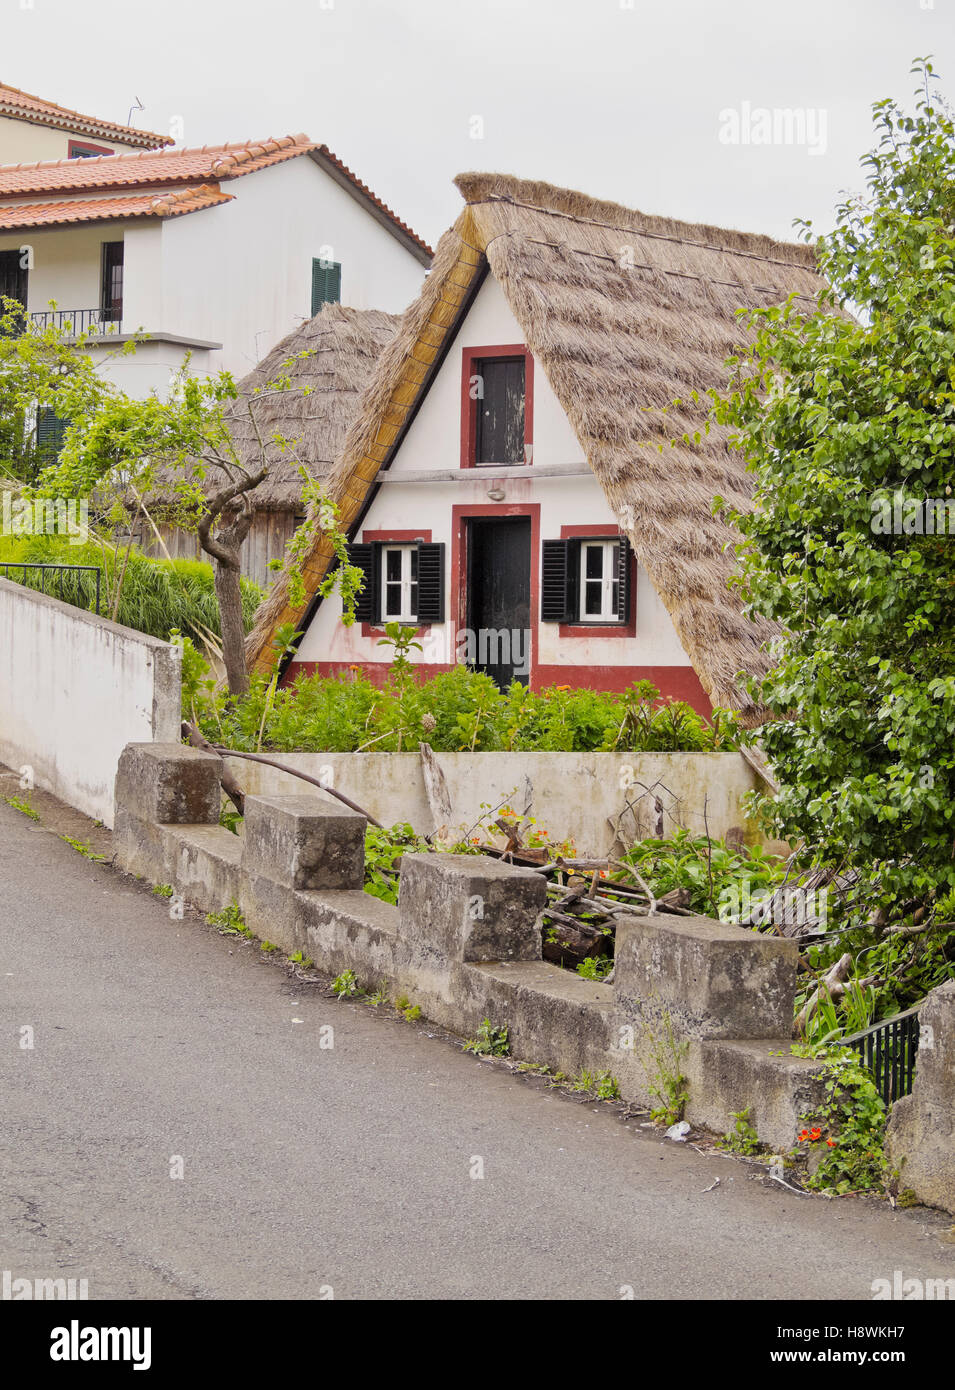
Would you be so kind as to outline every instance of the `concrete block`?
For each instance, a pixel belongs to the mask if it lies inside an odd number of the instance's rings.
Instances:
[[[661,915],[617,919],[614,985],[621,1019],[644,1022],[653,1030],[668,1016],[676,1035],[700,1039],[730,1038],[747,1039],[791,1037],[798,949],[795,943],[703,917]]]
[[[540,931],[535,922],[547,898],[545,877],[529,869],[517,868],[485,855],[412,853],[402,857],[399,898],[400,933],[427,957],[434,954],[453,961],[539,960],[541,956]]]
[[[129,743],[119,758],[115,786],[115,804],[117,813],[126,812],[142,821],[164,824],[218,824],[221,804],[221,778],[223,765],[221,757],[178,743]]]
[[[911,1189],[923,1203],[955,1213],[955,981],[950,981],[931,992],[919,1011],[920,1039],[912,1094],[896,1101],[892,1108],[887,1129],[887,1152],[891,1166],[899,1168],[902,1187]]]
[[[732,1115],[749,1108],[749,1119],[761,1141],[780,1153],[794,1147],[803,1116],[817,1112],[825,1101],[824,1073],[819,1061],[793,1057],[790,1037],[770,1043],[766,1041],[717,1041],[692,1044],[688,1051],[685,1069],[689,1081],[686,1117],[693,1123],[717,1132],[729,1132],[733,1124]]]
[[[305,946],[305,932],[302,912],[296,893],[288,886],[262,874],[249,874],[243,861],[240,876],[240,891],[239,902],[245,923],[256,936],[279,946],[289,954]]]
[[[472,964],[463,966],[456,980],[455,1005],[462,1023],[474,1035],[485,1015],[496,1027],[507,1025],[512,1056],[544,1064],[573,1076],[585,1069],[595,1072],[607,1070],[619,1078],[619,1056],[612,1052],[614,999],[612,987],[601,982],[589,981],[545,961],[516,961],[512,963]]]
[[[363,816],[339,804],[326,801],[318,796],[248,796],[245,805],[243,868],[250,876],[258,875],[295,890],[361,888],[364,877],[364,836],[366,821]]]

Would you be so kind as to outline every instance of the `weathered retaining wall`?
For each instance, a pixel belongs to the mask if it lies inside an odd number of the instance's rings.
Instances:
[[[533,815],[555,840],[572,839],[580,855],[604,855],[612,850],[618,823],[625,843],[660,833],[669,836],[680,826],[703,835],[705,822],[711,835],[722,837],[735,830],[752,843],[760,836],[741,811],[744,794],[760,784],[757,775],[739,753],[666,753],[442,752],[436,756],[446,777],[454,814],[453,828],[464,832],[481,818],[483,805],[498,806],[508,798],[515,811],[524,812],[528,783]],[[385,825],[406,821],[425,833],[435,828],[427,797],[419,753],[269,753],[272,758],[338,788]],[[242,787],[255,795],[301,794],[303,783],[266,765],[233,758],[228,765]]]
[[[896,1101],[892,1109],[887,1132],[887,1150],[890,1162],[900,1170],[901,1186],[912,1190],[922,1202],[955,1213],[955,981],[950,981],[931,992],[919,1010],[920,1039],[913,1093]]]
[[[0,578],[0,761],[16,770],[28,764],[37,786],[111,827],[113,823],[113,792],[118,761],[124,747],[132,741],[177,739],[180,720],[180,654],[177,648]]]
[[[291,952],[300,949],[331,974],[350,969],[369,988],[384,981],[419,1005],[425,1016],[463,1036],[476,1034],[484,1017],[508,1026],[513,1054],[569,1074],[611,1072],[626,1100],[655,1106],[654,1084],[666,1070],[688,1077],[687,1119],[720,1132],[733,1128],[733,1113],[748,1106],[760,1137],[778,1150],[792,1146],[801,1116],[820,1101],[817,1065],[789,1056],[797,958],[797,944],[709,919],[660,915],[618,919],[615,984],[589,981],[542,961],[539,916],[547,892],[543,875],[481,855],[409,854],[403,857],[397,908],[362,892],[365,819],[324,795],[247,796],[243,838],[217,825],[223,760],[178,744],[132,744],[122,754],[117,775],[114,843],[118,862],[130,872],[176,887],[190,904],[207,913],[236,901],[252,931]]]

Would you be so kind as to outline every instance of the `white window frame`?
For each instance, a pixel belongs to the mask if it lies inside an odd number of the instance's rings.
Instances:
[[[580,544],[578,621],[581,625],[620,624],[614,593],[615,586],[619,582],[616,563],[619,541],[615,539],[583,539]],[[599,549],[602,553],[602,570],[600,580],[587,577],[588,551],[592,549]],[[595,586],[598,582],[601,587],[601,603],[599,613],[587,612],[588,587]]]
[[[416,544],[383,543],[381,550],[381,607],[382,623],[393,622],[408,624],[417,623],[417,602],[412,608],[412,588],[417,589],[418,579],[412,576],[413,556],[417,556],[418,548]],[[391,552],[398,552],[401,556],[401,577],[399,581],[389,581],[387,556]],[[388,613],[388,591],[400,586],[401,610],[398,614]]]

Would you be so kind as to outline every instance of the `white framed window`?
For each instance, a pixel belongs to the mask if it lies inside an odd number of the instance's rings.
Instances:
[[[584,540],[580,546],[579,597],[579,621],[591,623],[617,623],[619,610],[618,540]]]
[[[418,545],[387,545],[382,546],[381,561],[381,613],[383,622],[396,621],[406,623],[417,622],[418,602]]]

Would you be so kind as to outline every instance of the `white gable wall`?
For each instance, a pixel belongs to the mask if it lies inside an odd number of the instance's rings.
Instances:
[[[425,269],[390,232],[307,156],[301,156],[222,184],[222,191],[235,196],[230,203],[164,221],[162,230],[161,313],[163,330],[185,336],[220,341],[224,346],[217,363],[240,376],[252,369],[279,340],[310,317],[312,259],[331,247],[328,259],[342,263],[341,302],[347,306],[401,312],[420,292]]]
[[[425,652],[417,659],[439,668],[454,662],[456,640],[452,546],[452,506],[492,505],[487,489],[503,487],[506,499],[498,505],[502,516],[512,504],[535,504],[540,506],[540,539],[558,539],[563,525],[616,525],[616,520],[604,494],[587,465],[580,444],[539,363],[535,362],[533,392],[533,465],[520,478],[492,481],[479,469],[461,469],[462,349],[524,343],[523,334],[496,280],[488,275],[382,482],[356,539],[366,539],[369,532],[431,532],[430,540],[445,543],[445,587],[448,621],[432,627],[423,637]],[[542,668],[593,668],[593,684],[620,685],[639,677],[640,668],[688,668],[690,664],[668,614],[643,569],[637,567],[636,636],[561,636],[558,623],[539,623],[537,665]],[[347,629],[340,623],[341,601],[335,596],[320,605],[303,638],[296,661],[324,671],[351,664],[373,665],[387,659],[387,651],[376,646],[379,633],[363,633],[361,623]],[[423,470],[460,472],[453,482],[400,482],[401,476]],[[577,464],[581,476],[535,477],[535,468]],[[608,680],[611,667],[618,675]]]

